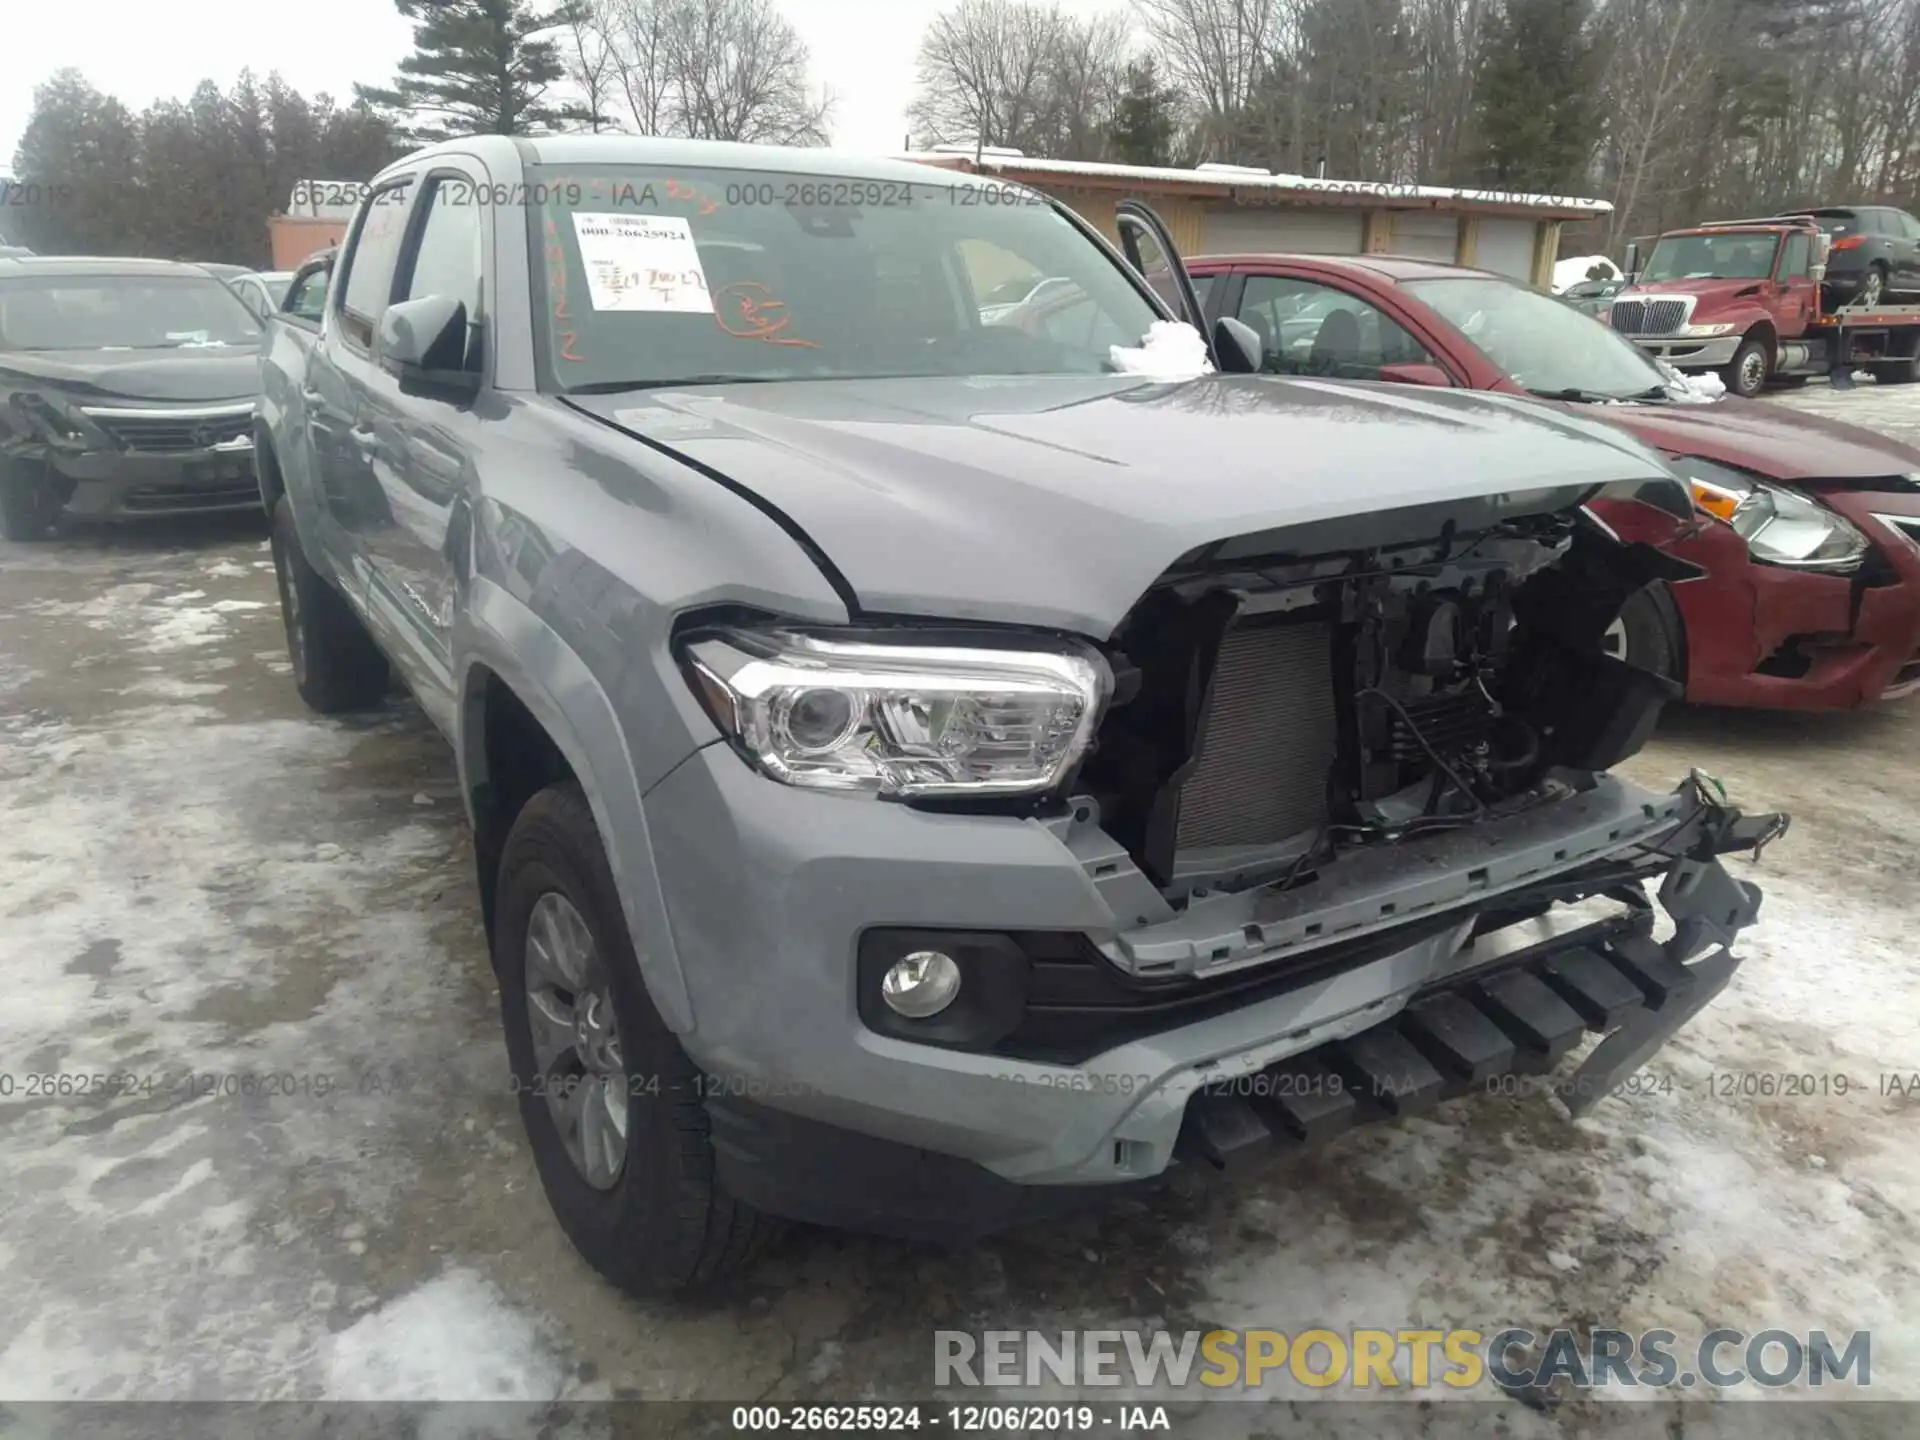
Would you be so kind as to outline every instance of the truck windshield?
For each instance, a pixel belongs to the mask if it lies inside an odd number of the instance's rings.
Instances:
[[[257,322],[225,285],[209,276],[66,275],[0,280],[0,349],[37,351],[257,346],[262,335]]]
[[[1698,279],[1763,279],[1772,276],[1780,235],[1776,232],[1731,232],[1722,234],[1669,236],[1659,239],[1638,279],[1647,282]]]
[[[1600,322],[1553,298],[1513,282],[1490,276],[1407,281],[1403,288],[1461,331],[1516,383],[1535,392],[1569,398],[1614,399],[1649,398],[1666,392],[1667,382],[1656,366],[1636,347]]]
[[[562,391],[699,382],[925,376],[1092,374],[1114,371],[1113,346],[1138,347],[1159,313],[1122,268],[1040,195],[985,178],[937,175],[926,183],[728,169],[539,166],[529,172],[527,188],[545,386]]]

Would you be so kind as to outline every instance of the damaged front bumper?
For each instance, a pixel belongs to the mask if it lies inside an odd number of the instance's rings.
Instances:
[[[1730,877],[1718,859],[1729,852],[1757,853],[1788,829],[1783,814],[1744,816],[1715,797],[1710,782],[1696,774],[1679,790],[1680,821],[1643,854],[1559,876],[1530,895],[1509,895],[1508,903],[1560,898],[1585,892],[1616,903],[1615,912],[1525,944],[1525,924],[1484,930],[1388,1019],[1255,1072],[1227,1077],[1204,1086],[1187,1108],[1178,1154],[1219,1167],[1251,1147],[1321,1141],[1367,1120],[1413,1114],[1449,1098],[1500,1086],[1507,1076],[1549,1074],[1590,1034],[1604,1037],[1575,1069],[1547,1084],[1577,1118],[1614,1091],[1724,989],[1741,963],[1729,947],[1758,916],[1759,887]],[[1654,941],[1654,913],[1642,886],[1655,878],[1674,931],[1664,943]]]
[[[1506,1073],[1553,1070],[1589,1032],[1608,1036],[1570,1085],[1581,1110],[1614,1088],[1726,982],[1735,936],[1757,916],[1759,890],[1732,878],[1718,857],[1765,843],[1785,828],[1782,816],[1743,817],[1695,779],[1666,796],[1612,778],[1586,795],[1380,852],[1390,886],[1368,900],[1352,854],[1291,894],[1256,888],[1153,911],[1124,852],[1108,856],[1097,824],[916,813],[897,806],[839,807],[829,854],[821,849],[823,797],[766,785],[723,749],[698,756],[649,796],[649,814],[676,936],[710,962],[688,969],[696,1024],[682,1042],[716,1083],[708,1097],[721,1179],[743,1201],[798,1219],[918,1238],[963,1239],[1158,1179],[1179,1159],[1223,1162],[1257,1144],[1300,1144],[1374,1118],[1408,1113]],[[1080,952],[1032,954],[1020,1024],[990,1050],[911,1042],[870,1029],[848,998],[863,983],[852,962],[876,924],[959,934],[998,924],[1007,938],[1080,939]],[[1675,927],[1672,940],[1656,945],[1651,880]],[[757,823],[716,836],[708,816],[748,812]],[[716,879],[750,870],[778,879],[747,891]],[[1188,974],[1129,975],[1131,965],[1169,960]],[[1362,903],[1406,909],[1368,917],[1342,911]]]

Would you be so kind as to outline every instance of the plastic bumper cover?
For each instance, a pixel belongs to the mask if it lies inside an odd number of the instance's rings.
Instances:
[[[737,1112],[749,1107],[858,1134],[934,1164],[961,1160],[1020,1186],[1114,1186],[1151,1178],[1171,1162],[1194,1095],[1390,1023],[1416,997],[1469,979],[1486,947],[1472,932],[1488,912],[1514,913],[1544,886],[1590,895],[1640,878],[1694,875],[1685,893],[1712,896],[1725,941],[1751,920],[1758,894],[1726,877],[1696,835],[1707,816],[1718,835],[1739,819],[1689,788],[1665,798],[1610,781],[1649,823],[1616,841],[1612,851],[1508,879],[1499,896],[1461,902],[1409,925],[1403,947],[1386,930],[1369,958],[1348,968],[1304,967],[1298,984],[1223,1013],[1122,1043],[1078,1064],[1053,1064],[905,1042],[869,1031],[858,1018],[854,985],[858,936],[873,925],[1083,933],[1098,943],[1141,928],[1116,914],[1085,864],[1047,825],[1008,818],[941,815],[795,790],[754,774],[718,745],[695,755],[647,796],[648,824],[675,940],[688,976],[695,1024],[682,1043],[717,1080],[714,1103]],[[722,1162],[750,1170],[759,1163],[748,1125],[727,1133]],[[1480,826],[1489,864],[1508,848],[1493,833],[1508,821]],[[1698,905],[1668,883],[1682,929]]]
[[[1744,337],[1737,334],[1702,339],[1677,336],[1659,337],[1626,336],[1648,353],[1681,368],[1716,368],[1731,363]]]

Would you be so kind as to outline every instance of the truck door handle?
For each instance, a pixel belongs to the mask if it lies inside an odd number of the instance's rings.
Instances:
[[[362,455],[370,456],[376,453],[380,448],[379,438],[376,432],[369,428],[357,426],[349,430],[349,437],[353,445]]]

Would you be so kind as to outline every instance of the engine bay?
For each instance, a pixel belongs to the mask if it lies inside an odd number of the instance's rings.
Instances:
[[[1337,554],[1268,556],[1224,566],[1203,559],[1168,572],[1131,613],[1111,648],[1117,691],[1078,786],[1098,802],[1104,826],[1175,906],[1220,890],[1308,885],[1324,864],[1355,848],[1405,843],[1576,795],[1644,744],[1677,684],[1607,654],[1602,641],[1628,597],[1652,582],[1696,573],[1653,547],[1622,542],[1583,507],[1409,543],[1387,543]]]

